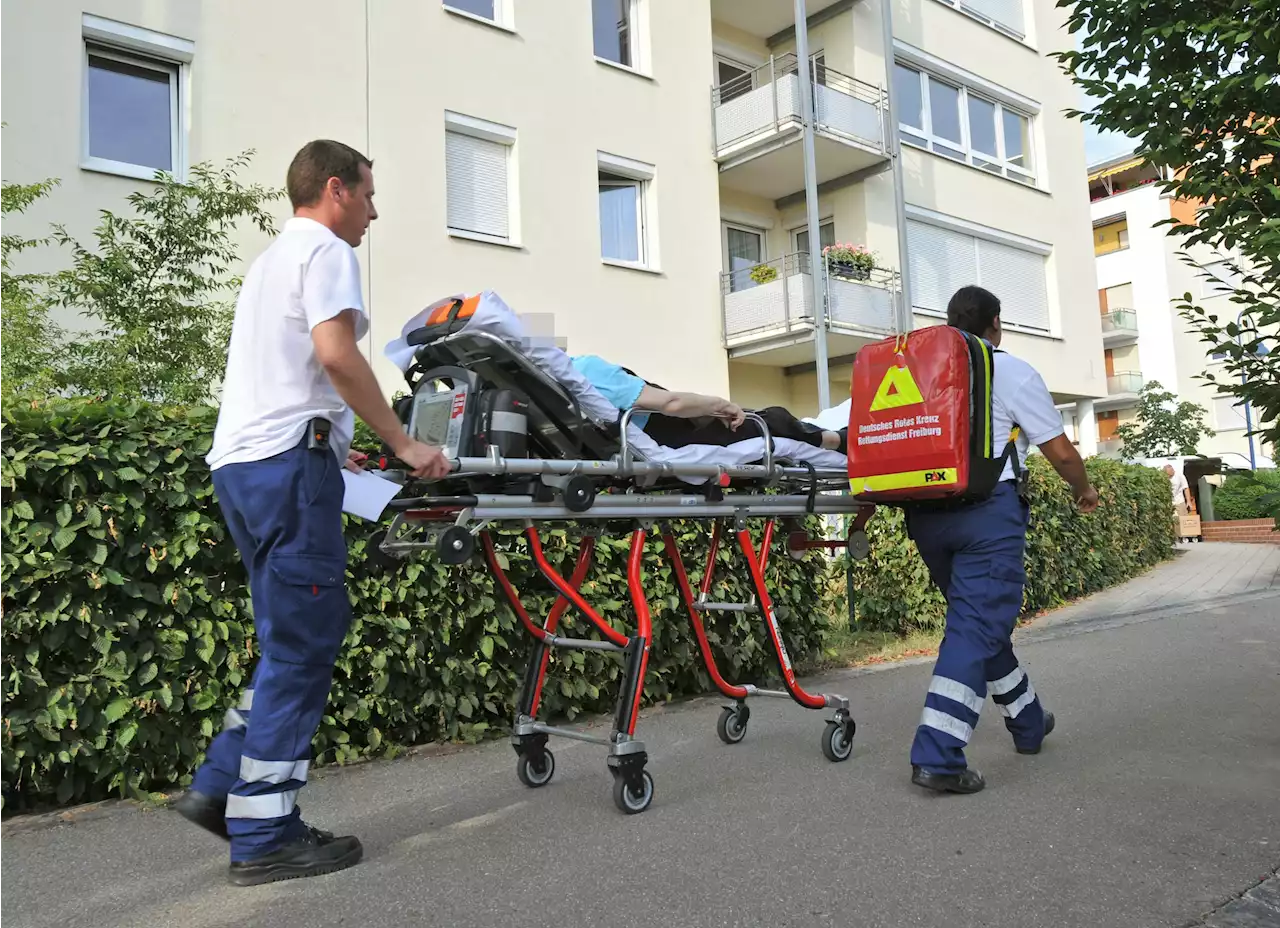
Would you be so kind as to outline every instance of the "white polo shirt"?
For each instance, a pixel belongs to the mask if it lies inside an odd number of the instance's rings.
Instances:
[[[339,460],[345,460],[353,436],[355,416],[333,386],[315,354],[310,330],[348,309],[357,311],[356,337],[363,337],[369,326],[363,301],[358,260],[352,247],[322,224],[308,218],[289,218],[280,234],[252,264],[242,286],[235,313],[220,411],[208,464],[215,470],[225,465],[265,460],[299,444],[311,419],[322,416],[332,422],[331,445]]]
[[[1020,464],[1024,465],[1031,445],[1040,445],[1064,433],[1062,418],[1041,376],[1030,364],[1005,352],[996,352],[994,355],[992,421],[993,452],[999,457],[1008,441],[1011,430],[1016,425],[1020,429],[1016,444],[1016,450]],[[1003,470],[1001,481],[1014,479],[1012,461]]]

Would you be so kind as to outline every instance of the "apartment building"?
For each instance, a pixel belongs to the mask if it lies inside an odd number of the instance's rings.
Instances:
[[[118,207],[159,168],[182,173],[190,164],[256,149],[249,178],[279,186],[292,152],[309,137],[342,138],[374,157],[380,217],[360,250],[372,319],[369,348],[375,358],[411,314],[440,295],[495,288],[520,312],[549,314],[572,352],[601,353],[667,386],[729,394],[746,405],[787,404],[803,415],[817,412],[816,324],[825,334],[833,404],[844,398],[856,348],[891,331],[937,323],[957,286],[979,282],[1002,296],[1008,349],[1037,365],[1070,420],[1092,419],[1092,401],[1107,393],[1084,196],[1083,130],[1060,114],[1076,102],[1072,85],[1045,53],[1070,43],[1053,0],[808,0],[808,62],[799,62],[793,0],[282,0],[266,4],[131,0],[7,0],[3,14],[4,173],[7,180],[60,177],[59,191],[13,224],[31,231],[55,220],[86,236],[102,207]],[[877,255],[873,270],[810,267],[800,95],[801,80],[811,83],[815,112],[813,137],[819,244],[858,243]],[[244,234],[246,260],[265,245],[261,235]],[[379,361],[384,386],[394,386],[397,374]]]
[[[1115,434],[1120,425],[1134,420],[1140,391],[1145,382],[1156,381],[1183,400],[1197,403],[1207,411],[1206,424],[1215,434],[1201,441],[1197,450],[1204,455],[1220,457],[1231,466],[1250,466],[1245,409],[1234,396],[1221,395],[1199,378],[1223,356],[1206,357],[1207,345],[1190,329],[1177,310],[1185,293],[1224,320],[1235,317],[1239,309],[1228,299],[1237,278],[1229,257],[1203,247],[1187,248],[1182,236],[1156,224],[1174,218],[1189,225],[1195,222],[1196,204],[1161,193],[1159,169],[1129,154],[1092,166],[1088,175],[1098,284],[1098,304],[1103,330],[1103,355],[1108,394],[1094,403],[1099,453],[1119,457],[1123,446]],[[1254,456],[1258,466],[1270,466],[1274,453],[1255,439]]]

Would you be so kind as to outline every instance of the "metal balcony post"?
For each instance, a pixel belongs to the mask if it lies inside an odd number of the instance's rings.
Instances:
[[[898,314],[900,329],[904,333],[912,330],[913,322],[908,243],[905,208],[905,195],[898,119],[896,115],[895,96],[892,91],[894,60],[892,50],[894,46],[891,9],[891,3],[880,3],[878,7],[882,20],[882,39],[885,52],[887,97],[887,107],[882,113],[882,120],[887,120],[887,129],[892,167],[899,259],[900,284],[902,299]]]
[[[773,125],[775,133],[779,130],[780,126],[778,99],[778,88],[775,69],[775,58],[771,53],[769,61],[771,95],[773,115]]]
[[[800,85],[803,150],[811,281],[811,292],[813,304],[815,359],[819,411],[830,407],[830,391],[828,362],[825,296],[825,281],[819,286],[819,274],[825,271],[821,258],[820,225],[819,221],[814,132],[815,124],[814,91],[814,70],[809,51],[805,0],[794,0],[797,66]]]

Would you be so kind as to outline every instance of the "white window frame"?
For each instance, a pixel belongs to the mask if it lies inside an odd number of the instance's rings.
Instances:
[[[600,64],[644,77],[651,77],[650,66],[648,18],[648,0],[625,0],[628,4],[628,41],[631,64],[625,64],[595,55],[595,60]],[[592,24],[594,45],[594,20]]]
[[[962,142],[961,148],[966,157],[960,161],[940,155],[953,163],[963,164],[992,176],[1002,176],[1029,188],[1048,192],[1047,172],[1042,172],[1039,166],[1047,163],[1040,137],[1041,103],[899,40],[894,41],[894,62],[921,73],[921,90],[923,127],[908,126],[900,121],[899,131],[932,139],[930,105],[926,76],[960,88],[960,107]],[[972,161],[974,155],[985,161],[991,160],[989,154],[972,152],[970,146],[968,100],[970,94],[996,105],[998,159],[1002,169],[1000,173],[977,167]],[[1028,155],[1031,166],[1029,170],[1008,164],[1005,155],[1003,113],[1006,109],[1028,120]],[[903,144],[930,152],[928,147],[903,139]],[[954,147],[954,143],[942,140],[949,147]]]
[[[952,161],[966,164],[984,172],[1035,187],[1039,184],[1034,168],[1037,163],[1034,140],[1035,124],[1034,116],[977,91],[965,85],[932,73],[911,62],[899,61],[894,64],[915,71],[920,78],[922,126],[912,126],[904,122],[899,124],[899,132],[925,138],[926,147],[904,137],[903,144],[922,149]],[[937,136],[933,132],[929,81],[935,81],[956,90],[961,138],[959,142]],[[976,150],[972,144],[969,105],[970,96],[994,106],[994,126],[997,152],[993,154]],[[1028,122],[1028,145],[1022,156],[1031,161],[1033,169],[1028,170],[1009,161],[1006,149],[1004,115],[1006,110]],[[939,147],[962,156],[958,159],[941,153]]]
[[[740,222],[722,219],[722,259],[724,263],[724,272],[730,276],[730,286],[731,292],[736,292],[740,289],[748,289],[756,284],[752,281],[746,286],[739,288],[733,287],[733,272],[728,244],[728,234],[730,230],[758,236],[760,243],[760,258],[757,264],[766,264],[770,262],[768,255],[768,234],[765,228],[750,225]]]
[[[158,168],[92,156],[90,152],[90,132],[89,91],[90,55],[116,60],[170,75],[170,92],[171,174],[180,181],[187,177],[190,99],[190,64],[194,57],[195,45],[192,41],[89,14],[82,14],[81,61],[82,65],[80,111],[81,120],[80,167],[85,170],[150,181],[155,179]]]
[[[448,226],[447,197],[446,191],[446,228],[450,237],[516,248],[521,248],[518,166],[518,133],[514,128],[447,110],[445,116],[445,133],[451,132],[501,144],[507,148],[507,199],[508,233],[506,238]]]
[[[800,254],[799,235],[808,231],[807,221],[806,223],[798,225],[788,230],[789,242],[792,253]],[[834,235],[834,215],[828,215],[821,218],[818,223],[820,236],[821,239],[821,226],[829,224],[833,225],[833,237]]]
[[[720,78],[719,65],[723,64],[744,72],[744,76],[749,77],[749,85],[729,98],[731,100],[749,93],[758,86],[756,71],[758,67],[736,59],[726,54],[715,52],[713,56],[713,86],[718,90],[722,88],[723,84]],[[729,102],[717,94],[716,103],[721,104]]]
[[[491,19],[456,6],[449,0],[442,0],[442,7],[449,14],[509,32],[515,33],[514,10],[514,0],[493,0],[495,16]]]
[[[961,0],[939,0],[937,1],[960,12],[972,19],[1024,45],[1032,46],[1029,31],[1020,33],[1015,29],[988,16]],[[1024,30],[1028,27],[1029,13],[1026,3],[1022,1]]]
[[[639,261],[631,261],[606,257],[603,253],[603,241],[598,241],[598,250],[603,264],[637,270],[660,273],[657,226],[656,169],[654,165],[604,152],[597,151],[597,191],[600,182],[599,175],[605,173],[623,178],[628,185],[634,184],[637,188],[637,236]],[[599,229],[599,201],[597,192],[597,234]]]

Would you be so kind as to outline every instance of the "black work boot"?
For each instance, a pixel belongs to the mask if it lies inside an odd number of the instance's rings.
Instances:
[[[916,785],[939,792],[949,792],[963,794],[975,793],[984,789],[985,781],[981,773],[973,768],[966,768],[956,773],[946,774],[928,772],[913,764],[911,782]]]
[[[226,805],[225,796],[221,801],[195,790],[188,790],[175,802],[174,807],[184,818],[224,840],[229,840],[225,817]]]
[[[362,845],[355,836],[336,837],[332,834],[308,826],[303,836],[273,852],[250,860],[231,863],[229,874],[231,883],[242,886],[257,885],[279,881],[328,874],[354,866],[362,859]]]
[[[1044,710],[1044,733],[1042,737],[1042,741],[1054,730],[1055,724],[1055,719],[1054,714],[1050,711]],[[1038,754],[1041,749],[1041,744],[1038,744],[1034,747],[1016,747],[1016,751],[1020,754],[1031,755]]]

